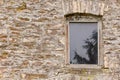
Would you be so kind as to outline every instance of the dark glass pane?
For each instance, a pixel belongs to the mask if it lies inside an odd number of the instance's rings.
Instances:
[[[97,23],[80,23],[70,22],[69,31],[70,48],[70,63],[73,64],[98,64],[98,30]]]

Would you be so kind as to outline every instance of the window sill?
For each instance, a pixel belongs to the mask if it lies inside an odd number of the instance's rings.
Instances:
[[[78,69],[102,69],[102,66],[98,65],[86,64],[69,64],[68,66],[69,68]]]

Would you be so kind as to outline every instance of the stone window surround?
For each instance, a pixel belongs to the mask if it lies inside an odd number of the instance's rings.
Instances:
[[[95,15],[91,14],[83,13],[75,13],[71,14],[65,15],[66,20],[65,21],[66,37],[66,47],[65,51],[66,49],[65,60],[66,58],[65,62],[67,67],[75,69],[82,69],[80,68],[84,69],[82,68],[89,69],[101,69],[103,66],[103,48],[102,33],[102,16]],[[97,65],[89,64],[70,64],[70,57],[69,53],[70,55],[69,50],[69,34],[68,30],[69,26],[69,22],[97,22],[98,23],[98,27],[99,37],[98,35],[99,39],[99,47],[98,52],[99,50],[98,55],[98,64]]]

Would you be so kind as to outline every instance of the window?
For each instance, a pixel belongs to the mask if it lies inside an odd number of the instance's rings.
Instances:
[[[67,22],[68,22],[67,26],[66,30],[67,28],[67,42],[66,46],[67,50],[67,60],[66,60],[70,67],[77,68],[100,68],[102,66],[103,60],[103,56],[101,50],[102,43],[101,36],[102,36],[101,33],[101,21],[100,19],[95,17],[94,19],[94,17],[89,19],[88,15],[87,18],[85,16],[81,18],[77,16],[76,18],[75,14],[73,17],[72,15],[72,19],[70,18],[68,18]]]
[[[70,47],[69,45],[70,51],[70,63],[73,64],[97,64],[98,62],[98,34],[97,23],[80,23],[70,22],[69,25],[70,23],[69,28],[69,33]]]

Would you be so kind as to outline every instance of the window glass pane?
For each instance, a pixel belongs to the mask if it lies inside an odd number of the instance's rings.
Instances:
[[[98,64],[98,30],[97,21],[96,23],[94,22],[91,23],[87,22],[79,22],[81,23],[74,22],[70,22],[69,25],[69,33],[70,47],[69,46],[70,52],[70,63],[73,64]]]

